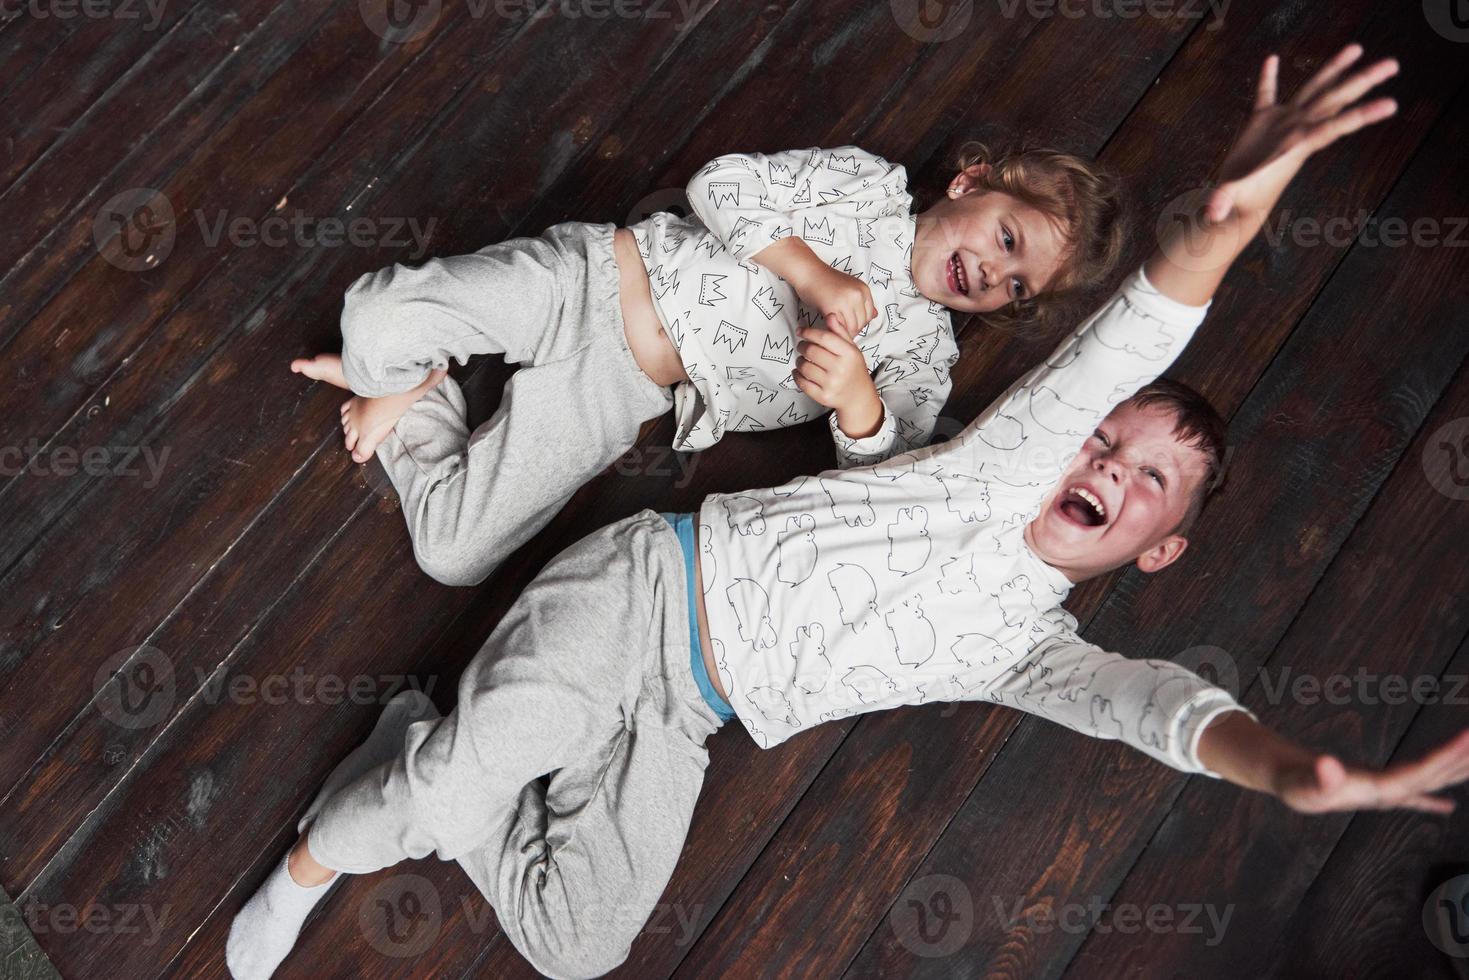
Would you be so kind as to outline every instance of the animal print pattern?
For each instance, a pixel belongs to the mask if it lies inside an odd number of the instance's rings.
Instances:
[[[949,371],[959,355],[947,309],[922,297],[911,278],[910,261],[915,227],[905,168],[849,145],[833,149],[814,148],[770,154],[727,154],[708,163],[690,182],[686,190],[693,213],[687,218],[663,211],[631,226],[649,274],[654,303],[691,379],[675,388],[675,449],[690,451],[710,447],[729,431],[750,432],[797,425],[826,413],[840,468],[876,463],[899,451],[928,443],[951,386]],[[798,234],[824,262],[867,283],[880,314],[855,337],[884,406],[884,419],[877,433],[855,441],[840,430],[834,414],[799,390],[792,377],[799,327],[822,325],[821,312],[804,304],[785,280],[749,259],[772,242]]]
[[[1197,734],[1218,712],[1238,707],[1231,696],[1175,663],[1127,658],[1084,642],[1062,604],[1072,585],[1061,572],[1041,561],[1024,542],[1024,531],[1082,443],[1113,405],[1155,377],[1182,349],[1204,312],[1166,300],[1138,273],[1052,354],[950,441],[900,452],[879,463],[830,470],[773,488],[712,495],[700,507],[708,619],[729,701],[757,744],[768,748],[813,725],[867,711],[932,701],[982,700],[1026,711],[1100,738],[1121,739],[1176,769],[1206,773],[1193,751]]]

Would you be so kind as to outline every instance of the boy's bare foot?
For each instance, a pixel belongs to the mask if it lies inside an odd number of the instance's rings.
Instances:
[[[341,357],[335,354],[320,354],[311,358],[299,358],[292,361],[290,367],[292,373],[299,373],[315,380],[323,381],[343,389],[350,390],[344,376]]]
[[[365,463],[373,454],[380,443],[391,431],[404,412],[448,375],[446,370],[440,369],[432,372],[420,385],[409,391],[376,398],[355,396],[341,405],[341,419],[345,437],[345,445],[356,462]]]

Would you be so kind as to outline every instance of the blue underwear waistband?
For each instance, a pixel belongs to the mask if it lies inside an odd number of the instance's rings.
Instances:
[[[695,567],[695,546],[694,515],[690,513],[682,514],[661,511],[662,516],[676,532],[683,552],[687,584],[692,672],[697,686],[705,701],[722,721],[728,721],[737,717],[731,705],[717,693],[708,675],[702,656],[697,615],[697,597],[701,586],[696,582]]]

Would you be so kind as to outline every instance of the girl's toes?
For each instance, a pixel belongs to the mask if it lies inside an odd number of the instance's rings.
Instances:
[[[354,449],[358,440],[358,436],[357,431],[349,426],[346,430],[345,447],[350,451]]]
[[[349,411],[353,403],[353,399],[349,399],[341,404],[340,409],[341,414],[344,415]]]

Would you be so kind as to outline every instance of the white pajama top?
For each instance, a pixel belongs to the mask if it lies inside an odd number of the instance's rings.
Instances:
[[[773,488],[709,495],[698,512],[702,573],[710,636],[722,684],[739,719],[759,745],[769,748],[821,722],[890,707],[936,701],[984,699],[1018,708],[1096,737],[1122,740],[1175,769],[1212,775],[1196,758],[1197,737],[1219,713],[1240,707],[1231,695],[1176,663],[1124,657],[1081,640],[1075,619],[1061,608],[1072,583],[1029,550],[1022,533],[1083,443],[1112,407],[1158,376],[1182,350],[1207,308],[1182,305],[1157,292],[1139,269],[1104,306],[954,438],[869,465],[830,470]]]
[[[798,424],[827,413],[839,467],[878,462],[899,451],[926,445],[950,390],[949,369],[958,356],[948,309],[921,296],[910,273],[915,224],[905,169],[852,145],[833,149],[813,148],[769,154],[727,154],[710,162],[686,185],[691,217],[659,212],[631,227],[648,272],[654,305],[690,379],[675,387],[675,449],[689,451],[711,447],[727,431],[758,431]],[[855,337],[885,410],[880,429],[871,436],[852,440],[837,427],[835,414],[797,388],[792,377],[800,326],[823,326],[821,312],[804,304],[786,280],[749,259],[772,243],[791,235],[801,237],[823,262],[868,284],[879,315]]]

